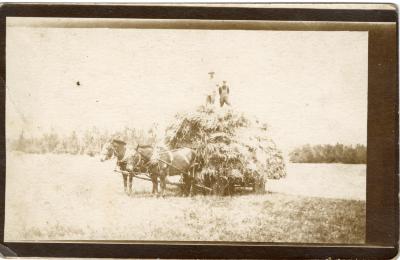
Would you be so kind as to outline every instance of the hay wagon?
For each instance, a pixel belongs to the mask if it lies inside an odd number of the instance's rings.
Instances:
[[[152,182],[152,180],[150,177],[149,173],[136,172],[132,172],[124,170],[114,170],[114,172],[120,173],[120,174],[135,178],[143,180]],[[213,190],[210,188],[203,185],[199,183],[196,183],[192,186],[198,191],[200,191],[204,193],[212,193]],[[176,186],[181,188],[183,185],[183,183],[179,182],[171,182],[167,180],[166,184],[173,186]]]
[[[265,192],[265,183],[267,179],[278,179],[286,176],[285,164],[282,152],[273,141],[266,125],[257,119],[233,108],[219,109],[205,106],[201,106],[192,111],[188,111],[184,113],[178,113],[171,124],[166,128],[164,142],[169,149],[178,149],[184,147],[196,150],[196,162],[199,166],[195,173],[197,177],[192,189],[196,192],[205,194],[226,195],[232,195],[237,192],[241,191],[261,193]],[[139,175],[131,175],[135,177],[144,179]],[[145,180],[151,180],[147,176]]]
[[[285,164],[282,153],[277,147],[270,134],[267,125],[256,118],[234,108],[218,109],[211,107],[201,106],[192,111],[177,114],[174,121],[166,128],[165,143],[171,150],[180,147],[192,147],[196,149],[197,159],[201,167],[199,174],[203,186],[210,188],[213,194],[229,195],[240,191],[251,191],[259,193],[265,192],[265,183],[267,179],[278,179],[286,176]]]
[[[240,178],[232,179],[222,177],[214,179],[214,181],[209,179],[197,180],[193,183],[192,190],[192,194],[217,195],[232,195],[238,191],[243,192],[248,192],[263,193],[265,190],[265,182],[263,178],[251,180],[244,180]],[[124,170],[114,170],[114,172],[131,177],[143,180],[152,182],[149,173],[136,172],[132,172]],[[174,186],[182,188],[183,184],[182,182],[172,182],[167,180],[168,185]]]

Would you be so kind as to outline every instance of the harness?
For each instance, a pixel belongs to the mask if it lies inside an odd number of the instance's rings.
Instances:
[[[112,149],[112,154],[111,159],[114,155],[117,159],[116,165],[120,167],[120,169],[125,170],[126,165],[128,161],[130,154],[133,154],[131,149],[125,148],[125,149],[124,153],[121,159],[119,159],[118,153],[116,149],[112,146],[109,148]]]
[[[146,166],[150,165],[152,163],[151,158],[148,157],[139,151],[139,148],[147,148],[152,146],[140,146],[138,145],[136,149],[136,151],[140,156],[140,157],[137,164],[135,166],[137,167],[141,161],[143,156],[146,160],[147,158],[147,161],[145,165]],[[175,169],[181,173],[181,174],[185,174],[186,172],[172,164],[173,159],[171,159],[171,162],[167,162],[164,160],[160,158],[156,158],[157,161],[164,163],[169,166]],[[178,149],[169,150],[160,152],[159,154],[172,153],[170,152],[176,151],[183,148],[176,148]],[[194,161],[193,162],[190,166],[189,168],[191,168],[196,165],[195,160],[197,157],[197,153],[195,153]],[[160,167],[158,164],[158,168],[160,169]],[[155,149],[152,147],[154,152]]]
[[[133,154],[131,149],[125,148],[125,152],[123,158],[120,160],[118,161],[127,161],[131,153],[132,154]]]

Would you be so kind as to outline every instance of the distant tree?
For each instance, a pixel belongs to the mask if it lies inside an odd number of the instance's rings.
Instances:
[[[22,130],[17,141],[15,145],[14,144],[15,150],[20,151],[25,151],[27,145],[27,141],[24,136],[24,132]]]
[[[41,147],[41,151],[42,153],[51,152],[49,153],[54,152],[59,142],[58,136],[53,130],[48,134],[44,134],[42,138],[43,139]]]
[[[126,127],[121,130],[110,133],[106,131],[100,131],[97,127],[93,127],[80,134],[73,130],[69,135],[60,136],[52,129],[49,133],[43,133],[40,137],[26,138],[23,131],[22,131],[17,139],[11,140],[10,141],[9,149],[22,152],[31,153],[54,153],[61,154],[66,153],[75,155],[78,154],[84,154],[92,156],[100,153],[103,146],[106,142],[114,138],[120,138],[127,142],[130,145],[145,144],[154,145],[157,139],[156,130],[154,127],[147,129],[134,129]]]
[[[314,155],[315,153],[310,145],[307,145],[302,148],[304,149],[300,151],[301,160],[305,160],[307,161],[314,162],[316,158],[315,157]]]
[[[67,140],[64,141],[64,143],[66,147],[66,152],[72,154],[78,154],[80,149],[79,144],[79,142],[77,134],[75,131],[73,131],[70,136],[67,137]]]
[[[336,163],[359,164],[366,164],[366,154],[367,150],[365,145],[358,144],[354,147],[351,145],[346,146],[342,144],[338,143],[335,145],[326,144],[324,145],[316,145],[312,146],[308,144],[301,147],[295,148],[289,155],[289,161],[296,163]]]
[[[358,144],[357,144],[355,149],[356,153],[356,157],[357,161],[359,161],[361,163],[366,163],[367,155],[367,150],[365,146]]]

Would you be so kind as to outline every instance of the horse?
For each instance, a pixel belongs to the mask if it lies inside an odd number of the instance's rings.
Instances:
[[[136,149],[136,154],[132,157],[131,157],[127,167],[132,168],[146,166],[150,174],[153,185],[152,193],[158,193],[158,179],[160,180],[161,194],[164,198],[165,194],[166,182],[166,176],[182,175],[184,186],[183,191],[185,195],[189,195],[191,187],[192,181],[194,178],[195,162],[196,156],[195,151],[189,148],[182,148],[171,150],[160,149],[160,151],[156,151],[152,146],[146,145],[138,145]]]
[[[111,141],[107,141],[102,147],[100,154],[100,161],[103,162],[110,159],[114,156],[114,150]]]
[[[122,141],[117,140],[113,140],[105,143],[103,146],[100,156],[100,162],[111,159],[115,156],[117,159],[116,167],[123,171],[128,171],[132,172],[136,169],[131,169],[131,170],[127,168],[128,161],[131,161],[135,153],[136,152],[126,147],[126,143]],[[126,192],[129,196],[132,192],[132,180],[133,176],[130,174],[122,174],[123,178],[124,188],[125,194]]]

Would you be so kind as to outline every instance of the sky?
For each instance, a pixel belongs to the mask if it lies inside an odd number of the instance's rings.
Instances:
[[[226,80],[230,88],[232,106],[251,115],[255,115],[270,126],[271,134],[277,144],[283,149],[290,149],[303,144],[323,144],[327,143],[366,144],[367,136],[368,37],[368,32],[330,31],[206,30],[181,29],[56,28],[17,26],[7,23],[6,60],[6,137],[15,138],[23,130],[26,135],[35,135],[51,129],[61,133],[68,133],[73,130],[82,131],[93,126],[111,131],[127,126],[131,128],[149,127],[156,122],[162,127],[170,122],[175,113],[189,110],[205,102],[206,94],[214,89],[215,84]],[[211,70],[215,72],[215,78],[211,81],[208,74]]]

